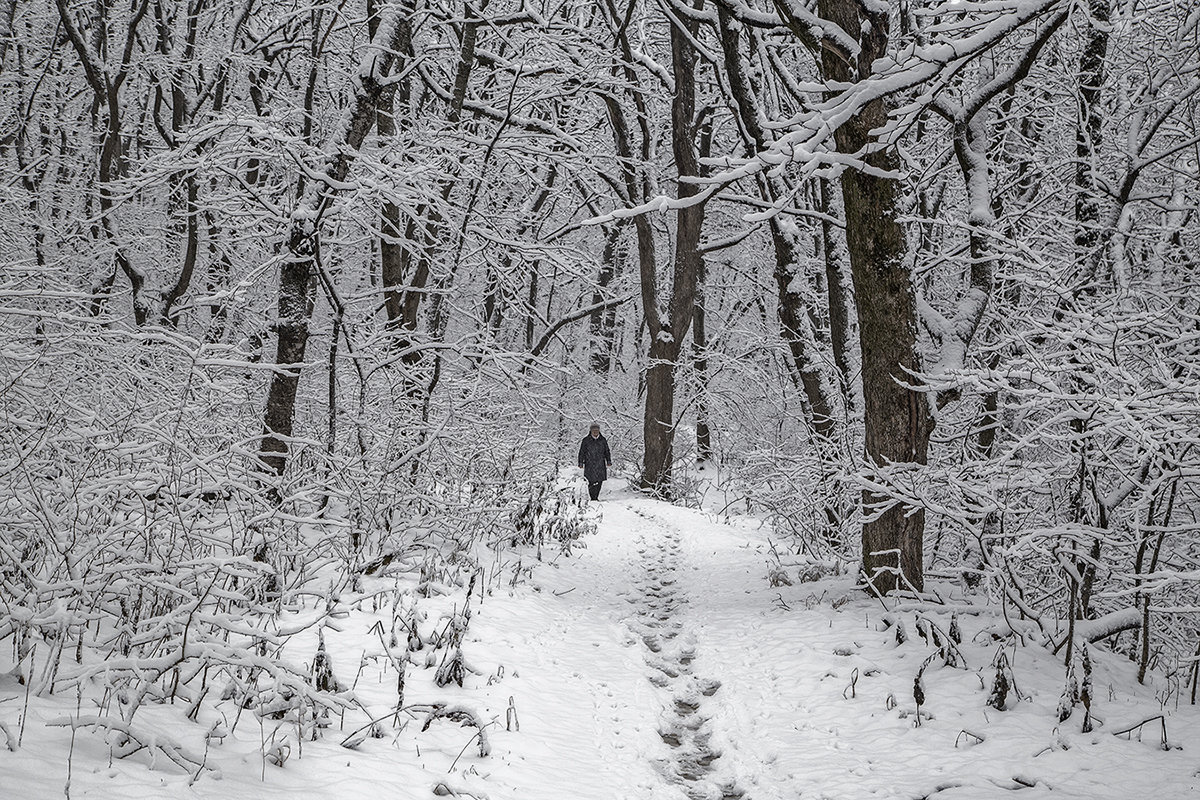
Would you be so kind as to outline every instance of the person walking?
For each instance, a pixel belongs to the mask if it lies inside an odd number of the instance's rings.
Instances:
[[[601,434],[599,424],[592,423],[589,433],[583,440],[580,446],[578,458],[578,465],[584,472],[584,476],[588,484],[590,500],[598,500],[601,485],[607,477],[607,467],[612,466],[610,449],[606,439]]]

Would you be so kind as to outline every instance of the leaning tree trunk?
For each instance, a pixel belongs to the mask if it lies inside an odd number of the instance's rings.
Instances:
[[[841,177],[846,223],[846,237],[860,330],[866,462],[869,471],[926,464],[932,421],[926,396],[906,386],[913,382],[912,373],[919,369],[916,306],[911,274],[904,262],[906,243],[904,228],[898,220],[900,186],[888,175],[897,173],[901,164],[895,146],[863,154],[871,140],[870,131],[884,126],[888,118],[887,102],[881,98],[870,102],[835,132],[838,152],[860,157],[868,169],[847,169]],[[864,488],[863,501],[867,519],[862,528],[863,570],[873,589],[883,593],[907,585],[923,589],[923,552],[924,512]],[[857,0],[819,0],[820,16],[837,25],[860,46],[856,61],[848,59],[828,48],[821,53],[825,80],[851,83],[869,76],[873,62],[886,54],[889,34],[888,10],[868,14]]]

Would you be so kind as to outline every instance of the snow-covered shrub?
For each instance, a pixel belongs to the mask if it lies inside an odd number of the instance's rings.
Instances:
[[[572,548],[582,537],[596,532],[596,518],[588,514],[586,496],[577,482],[568,477],[553,477],[541,481],[531,486],[529,495],[513,514],[513,544],[520,546],[537,546],[539,554],[544,543],[556,545],[564,554],[569,554]]]

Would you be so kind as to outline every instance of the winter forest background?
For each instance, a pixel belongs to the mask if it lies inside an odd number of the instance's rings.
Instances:
[[[292,602],[327,605],[394,563],[444,585],[518,580],[502,553],[535,545],[569,546],[587,518],[555,501],[554,482],[592,420],[602,423],[622,474],[653,496],[694,505],[701,481],[718,477],[734,511],[768,520],[780,549],[823,574],[865,569],[871,591],[922,596],[927,580],[953,580],[1045,639],[1072,678],[1095,640],[1174,681],[1176,696],[1195,702],[1200,646],[1200,263],[1200,8],[1188,0],[774,0],[317,0],[0,0],[0,632],[23,696],[132,693],[81,726],[135,737],[137,707],[181,695],[200,708],[210,677],[240,675],[239,691],[263,704],[262,675],[297,709],[344,702],[282,654],[289,632],[270,621]]]

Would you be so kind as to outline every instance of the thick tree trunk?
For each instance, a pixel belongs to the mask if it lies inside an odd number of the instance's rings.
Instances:
[[[674,415],[674,363],[679,350],[669,338],[669,331],[663,327],[651,342],[648,355],[649,363],[646,373],[646,394],[643,423],[644,452],[641,482],[642,488],[658,496],[667,497],[671,496],[671,485],[673,454]]]
[[[295,402],[309,335],[308,323],[314,308],[317,256],[320,244],[316,229],[310,225],[296,224],[287,241],[288,258],[281,267],[277,313],[278,317],[274,327],[277,338],[275,364],[264,412],[264,436],[261,447],[261,460],[269,471],[281,475],[286,467],[290,439],[293,433]]]
[[[645,451],[640,485],[645,491],[668,498],[672,493],[675,371],[683,342],[692,323],[703,257],[699,250],[705,210],[701,201],[678,209],[676,216],[675,252],[670,299],[665,324],[656,311],[652,317],[660,319],[657,327],[648,313],[647,318],[649,331],[653,338],[650,345],[643,430]],[[676,87],[671,106],[672,146],[678,178],[677,191],[680,200],[698,195],[699,186],[683,179],[701,176],[700,167],[694,138],[696,134],[695,75],[696,53],[689,36],[673,24],[670,29],[673,73]]]
[[[842,177],[847,217],[847,237],[860,329],[863,370],[865,448],[868,462],[878,466],[894,463],[926,464],[931,422],[926,396],[903,385],[913,381],[911,373],[917,371],[915,299],[909,271],[902,260],[905,248],[904,231],[895,219],[898,187],[893,180],[848,170]],[[864,570],[877,591],[886,592],[904,585],[891,570],[898,566],[906,582],[919,590],[923,587],[923,549],[924,511],[893,502],[887,510],[865,522],[862,530]],[[885,171],[900,167],[894,151],[882,151],[867,158],[871,166]],[[863,502],[869,516],[873,505],[891,502],[864,489]]]
[[[870,170],[848,168],[841,177],[846,220],[846,238],[860,331],[867,468],[926,464],[932,420],[925,395],[905,387],[919,368],[915,295],[910,272],[903,259],[906,249],[905,230],[896,217],[900,199],[898,182],[883,175],[899,171],[900,163],[896,148],[888,147],[863,155],[872,131],[887,123],[888,108],[883,98],[872,101],[834,133],[839,153],[859,155]],[[863,502],[867,518],[862,530],[863,570],[875,591],[886,592],[909,585],[918,590],[923,589],[923,550],[924,512],[864,489]],[[863,17],[863,6],[855,0],[819,0],[819,13],[860,44],[855,64],[828,48],[821,55],[826,80],[851,83],[870,75],[872,62],[886,54],[889,33],[888,10]]]

